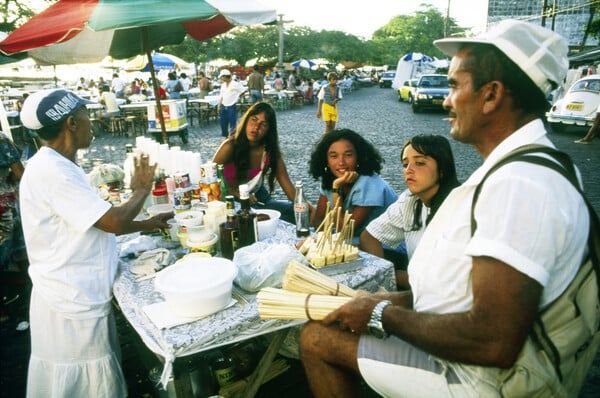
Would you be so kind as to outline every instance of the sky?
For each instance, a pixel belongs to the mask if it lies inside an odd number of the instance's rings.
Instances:
[[[450,17],[455,19],[459,25],[470,28],[477,32],[485,31],[488,0],[367,0],[360,3],[346,0],[257,0],[261,3],[276,9],[278,14],[284,14],[283,21],[292,21],[290,25],[307,26],[315,30],[340,30],[367,39],[371,38],[373,32],[388,23],[395,15],[413,15],[422,3],[431,4],[445,16],[450,3]],[[34,8],[41,11],[48,6],[41,0],[24,0]]]
[[[284,21],[293,21],[290,25],[307,26],[315,30],[340,30],[367,39],[371,38],[373,32],[389,22],[394,17],[398,15],[413,15],[422,3],[430,4],[436,8],[445,16],[450,3],[450,17],[455,19],[459,25],[472,28],[476,32],[485,31],[488,0],[368,0],[360,3],[343,0],[257,0],[261,3],[275,8],[278,14],[283,14]]]

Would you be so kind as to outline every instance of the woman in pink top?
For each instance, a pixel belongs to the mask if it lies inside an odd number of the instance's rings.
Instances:
[[[230,194],[239,198],[238,185],[243,184],[248,184],[250,188],[250,201],[254,208],[267,208],[281,211],[281,219],[294,223],[293,202],[295,194],[295,189],[288,174],[279,146],[276,116],[274,109],[267,102],[257,102],[243,115],[235,134],[224,141],[213,156],[212,162],[224,165],[224,173]],[[276,179],[289,200],[285,201],[274,200],[271,196],[275,186]]]

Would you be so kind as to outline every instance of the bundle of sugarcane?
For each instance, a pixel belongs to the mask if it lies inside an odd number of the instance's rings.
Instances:
[[[321,320],[331,312],[335,310],[350,300],[350,297],[333,296],[294,292],[281,289],[271,288],[264,288],[259,291],[256,297],[258,304],[258,309],[261,319],[302,320]]]
[[[316,237],[307,239],[299,249],[313,265],[317,268],[342,262],[354,260],[358,257],[358,248],[352,246],[352,239],[354,235],[354,221],[348,211],[346,211],[342,220],[341,213],[342,208],[338,204],[331,210],[329,210],[329,201],[326,207],[326,214],[321,224],[315,231]],[[334,228],[340,232],[333,233]]]
[[[356,291],[345,285],[339,283],[330,277],[325,275],[306,266],[295,260],[291,260],[287,267],[284,275],[282,288],[289,291],[327,295],[353,297]]]

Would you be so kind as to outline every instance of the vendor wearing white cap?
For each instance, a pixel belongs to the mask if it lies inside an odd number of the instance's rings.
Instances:
[[[30,95],[24,103],[20,116],[24,126],[37,132],[44,145],[28,162],[20,186],[20,202],[23,228],[30,265],[29,271],[33,284],[30,308],[31,340],[31,355],[28,374],[27,397],[123,397],[127,395],[127,387],[120,366],[120,354],[113,314],[111,310],[112,286],[117,275],[118,259],[115,234],[170,228],[166,221],[173,214],[164,214],[140,221],[134,221],[151,189],[156,165],[150,165],[147,155],[135,160],[135,168],[131,182],[132,194],[126,203],[113,207],[109,202],[102,200],[89,184],[83,169],[75,163],[77,150],[88,147],[92,141],[89,116],[85,105],[91,103],[68,90],[55,89],[40,91]]]
[[[217,108],[219,115],[219,120],[223,137],[227,137],[234,134],[237,124],[237,110],[236,105],[240,96],[247,90],[240,82],[232,80],[231,72],[227,69],[222,69],[219,74],[221,82],[219,98],[219,102]]]
[[[408,265],[411,292],[361,294],[330,314],[321,322],[308,322],[301,333],[301,356],[314,397],[358,397],[358,373],[380,395],[388,397],[430,397],[577,396],[583,378],[572,379],[570,363],[561,363],[562,381],[551,361],[538,361],[539,353],[528,336],[538,315],[564,292],[586,257],[586,242],[590,227],[589,214],[582,197],[568,180],[551,168],[523,162],[511,162],[497,169],[483,184],[474,211],[476,229],[471,233],[471,210],[475,190],[486,173],[504,156],[515,149],[533,143],[552,148],[542,118],[548,106],[545,95],[562,82],[568,67],[566,40],[554,32],[530,23],[506,20],[477,38],[454,38],[438,40],[434,45],[453,57],[449,71],[450,93],[443,105],[449,110],[450,133],[455,140],[472,145],[485,161],[465,183],[450,193],[428,226]],[[559,329],[569,325],[588,335],[593,334],[584,323],[561,318]],[[528,367],[531,363],[541,366],[535,369]],[[525,358],[532,360],[529,364],[521,362]],[[585,311],[597,311],[593,305]],[[585,344],[580,353],[587,354]]]

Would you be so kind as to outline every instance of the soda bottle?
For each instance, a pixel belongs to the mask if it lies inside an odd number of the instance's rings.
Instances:
[[[219,225],[220,232],[221,252],[222,256],[228,259],[233,259],[234,253],[238,247],[239,225],[238,227],[237,216],[234,207],[234,196],[230,195],[226,197],[227,214],[226,222]]]
[[[303,189],[303,185],[302,181],[297,181],[295,187],[294,209],[296,225],[296,233],[297,237],[308,237],[310,233],[309,226],[309,206],[307,201],[304,195]]]
[[[239,185],[239,191],[241,208],[237,211],[237,216],[239,228],[238,241],[238,248],[240,248],[256,243],[258,234],[257,229],[257,215],[250,206],[249,191],[247,184]]]
[[[220,184],[220,190],[221,196],[220,200],[222,201],[226,200],[228,194],[229,196],[227,183],[224,174],[224,165],[220,164],[218,164],[217,169],[217,174]]]

